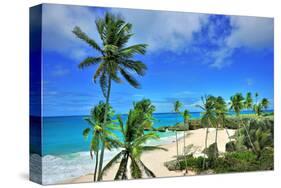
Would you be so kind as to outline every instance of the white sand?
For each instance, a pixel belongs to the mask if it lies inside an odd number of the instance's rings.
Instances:
[[[183,171],[170,171],[164,166],[164,162],[176,159],[176,143],[174,139],[172,143],[161,146],[169,151],[158,150],[150,151],[142,154],[141,158],[144,164],[158,177],[162,177],[181,176],[185,175]],[[186,145],[187,147],[189,144],[190,150],[188,151],[194,153],[195,156],[200,154],[204,148],[206,128],[189,131],[186,137]],[[225,152],[225,145],[229,140],[225,129],[218,130],[218,146],[219,152]],[[84,176],[70,180],[65,183],[71,183],[90,182],[94,179],[92,173]],[[113,180],[117,170],[119,164],[117,164],[104,176],[103,180],[107,181],[108,180]],[[208,145],[214,143],[215,139],[215,128],[209,128]],[[183,153],[183,146],[184,140],[182,137],[179,141],[179,154]],[[236,130],[228,130],[230,136],[234,134]],[[187,175],[195,175],[195,173],[190,171]],[[183,135],[182,132],[178,134]]]

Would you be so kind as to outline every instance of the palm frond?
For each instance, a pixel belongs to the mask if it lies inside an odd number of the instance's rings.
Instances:
[[[142,149],[142,151],[148,151],[159,150],[168,151],[168,149],[158,146],[143,146]]]
[[[122,75],[126,80],[129,84],[136,88],[140,88],[140,85],[138,81],[129,73],[125,70],[121,68],[120,71],[120,72]]]
[[[126,152],[123,156],[123,157],[120,163],[119,167],[115,176],[114,180],[127,179],[128,179],[127,174],[127,167],[128,159],[128,155]]]
[[[101,77],[100,75],[100,80],[99,80],[100,82],[100,86],[104,97],[108,96],[107,95],[108,85],[108,76],[105,71],[103,71]]]
[[[126,58],[130,58],[134,56],[136,54],[143,54],[141,55],[145,54],[146,50],[147,44],[137,44],[135,45],[134,45],[124,48],[120,50],[121,56],[124,56]]]
[[[143,168],[145,172],[148,176],[153,178],[156,177],[154,173],[147,167],[146,166],[141,160],[138,160],[141,165]]]
[[[130,163],[131,176],[135,179],[143,178],[142,177],[142,173],[140,168],[135,159],[130,154],[131,164]]]
[[[123,153],[122,151],[120,152],[111,159],[104,167],[102,171],[102,176],[106,174],[109,169],[112,168],[113,165],[117,163],[120,158],[122,157]]]
[[[97,50],[97,51],[102,52],[102,50],[96,41],[95,41],[89,37],[88,37],[86,33],[83,32],[80,28],[76,26],[76,28],[75,26],[72,32],[79,38],[87,43],[92,47]]]
[[[88,57],[82,61],[78,66],[81,70],[82,69],[89,67],[89,66],[97,64],[101,62],[102,60],[102,58],[100,57]]]
[[[82,133],[85,140],[87,139],[91,130],[90,128],[87,128],[83,130],[83,133]]]

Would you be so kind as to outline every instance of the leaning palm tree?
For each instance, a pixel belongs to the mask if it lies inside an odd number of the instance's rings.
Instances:
[[[120,75],[121,74],[129,84],[138,89],[140,86],[139,82],[134,78],[133,74],[136,74],[142,76],[145,74],[147,68],[145,64],[140,61],[133,59],[135,55],[140,54],[145,54],[147,45],[145,44],[136,44],[131,46],[127,46],[129,39],[133,36],[132,29],[132,24],[126,22],[118,16],[108,13],[106,13],[105,17],[97,19],[95,23],[99,36],[102,46],[96,40],[92,39],[77,26],[73,29],[73,33],[80,39],[85,42],[94,49],[95,53],[92,54],[100,54],[96,56],[90,56],[85,59],[79,64],[79,68],[82,69],[87,68],[91,66],[95,66],[97,67],[93,77],[95,83],[98,79],[104,97],[106,101],[106,113],[108,108],[110,98],[112,81],[118,83],[122,82]],[[104,150],[104,142],[102,142],[101,147],[99,167],[99,174],[101,174],[103,164]],[[104,122],[103,127],[106,121],[106,117],[104,117]]]
[[[111,107],[109,105],[108,114],[107,112],[106,122],[107,120],[106,126],[102,126],[106,106],[105,103],[101,102],[91,110],[91,112],[90,116],[85,118],[85,122],[86,120],[89,125],[90,126],[88,128],[84,129],[83,134],[83,135],[86,140],[91,134],[90,149],[90,156],[93,161],[94,156],[95,154],[95,166],[94,170],[93,181],[96,181],[97,177],[97,171],[99,159],[100,142],[101,143],[103,139],[107,143],[105,144],[107,148],[107,149],[111,150],[113,148],[117,146],[115,140],[117,136],[111,132],[117,128],[112,124],[112,118],[113,112]]]
[[[174,111],[176,114],[176,125],[178,125],[179,124],[178,119],[178,117],[177,116],[180,111],[181,106],[182,108],[182,103],[181,102],[177,100],[176,102],[175,100],[174,107]],[[177,158],[178,160],[179,152],[178,145],[178,141],[177,130],[175,130],[176,140],[176,144]]]
[[[216,124],[216,114],[215,107],[216,103],[215,102],[216,98],[210,95],[209,96],[201,97],[202,103],[202,105],[196,105],[196,107],[198,107],[203,111],[202,114],[203,114],[201,118],[201,123],[206,126],[205,147],[204,150],[206,152],[208,144],[208,139],[209,127],[210,127]],[[203,164],[203,169],[207,168],[206,167],[206,157],[204,157]]]
[[[124,123],[120,116],[118,116],[118,121],[120,126],[123,139],[119,144],[122,149],[115,157],[106,164],[102,172],[102,176],[110,169],[111,169],[113,165],[118,163],[119,160],[121,160],[117,171],[114,179],[116,180],[125,179],[129,179],[129,174],[134,179],[141,178],[145,175],[148,177],[155,177],[155,174],[142,162],[140,157],[143,152],[148,151],[159,149],[166,150],[166,149],[156,146],[149,146],[144,144],[149,140],[153,139],[157,139],[159,138],[156,134],[152,132],[145,134],[143,132],[143,128],[146,117],[142,111],[134,109],[129,112],[127,121],[125,126]]]

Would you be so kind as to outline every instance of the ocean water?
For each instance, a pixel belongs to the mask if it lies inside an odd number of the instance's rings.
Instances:
[[[83,130],[89,126],[83,118],[86,116],[64,116],[62,117],[43,117],[43,122],[42,157],[43,184],[50,184],[61,183],[67,180],[93,172],[95,161],[90,159],[89,148],[90,140],[85,140],[82,135]],[[154,120],[154,127],[167,126],[173,126],[175,123],[183,120],[179,114],[171,113],[153,114]],[[156,141],[150,141],[150,145],[156,145],[170,143],[175,139],[174,132],[165,132],[163,133],[159,133],[160,139]],[[105,151],[105,163],[113,157],[119,150]],[[190,114],[193,119],[200,118],[200,112],[194,112]],[[39,155],[33,154],[30,160],[38,161]],[[124,120],[127,118],[127,115],[121,115]],[[253,112],[242,112],[247,115]],[[179,138],[182,133],[180,133]]]

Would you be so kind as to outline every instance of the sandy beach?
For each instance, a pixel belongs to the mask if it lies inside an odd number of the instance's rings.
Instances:
[[[156,177],[164,177],[181,176],[185,175],[183,171],[169,171],[164,165],[165,162],[176,159],[176,144],[174,139],[170,144],[160,145],[168,150],[168,151],[159,150],[146,152],[142,154],[142,160],[147,167],[155,173]],[[193,153],[193,156],[200,155],[204,148],[204,144],[206,129],[199,129],[195,130],[189,131],[186,137],[186,145],[189,148],[188,153]],[[218,130],[218,146],[219,152],[225,152],[225,145],[229,140],[225,129]],[[92,174],[87,174],[87,175],[72,179],[64,182],[65,183],[73,183],[90,182],[94,179]],[[107,173],[102,180],[107,181],[113,180],[119,164],[113,166],[112,170]],[[214,143],[215,137],[215,128],[210,128],[209,131],[208,141],[208,145]],[[179,140],[179,154],[182,154],[183,150],[183,146],[184,140],[182,136]],[[235,130],[228,130],[229,134],[232,135],[235,133]],[[195,175],[195,173],[191,171],[186,175]],[[181,132],[180,135],[184,135]]]

